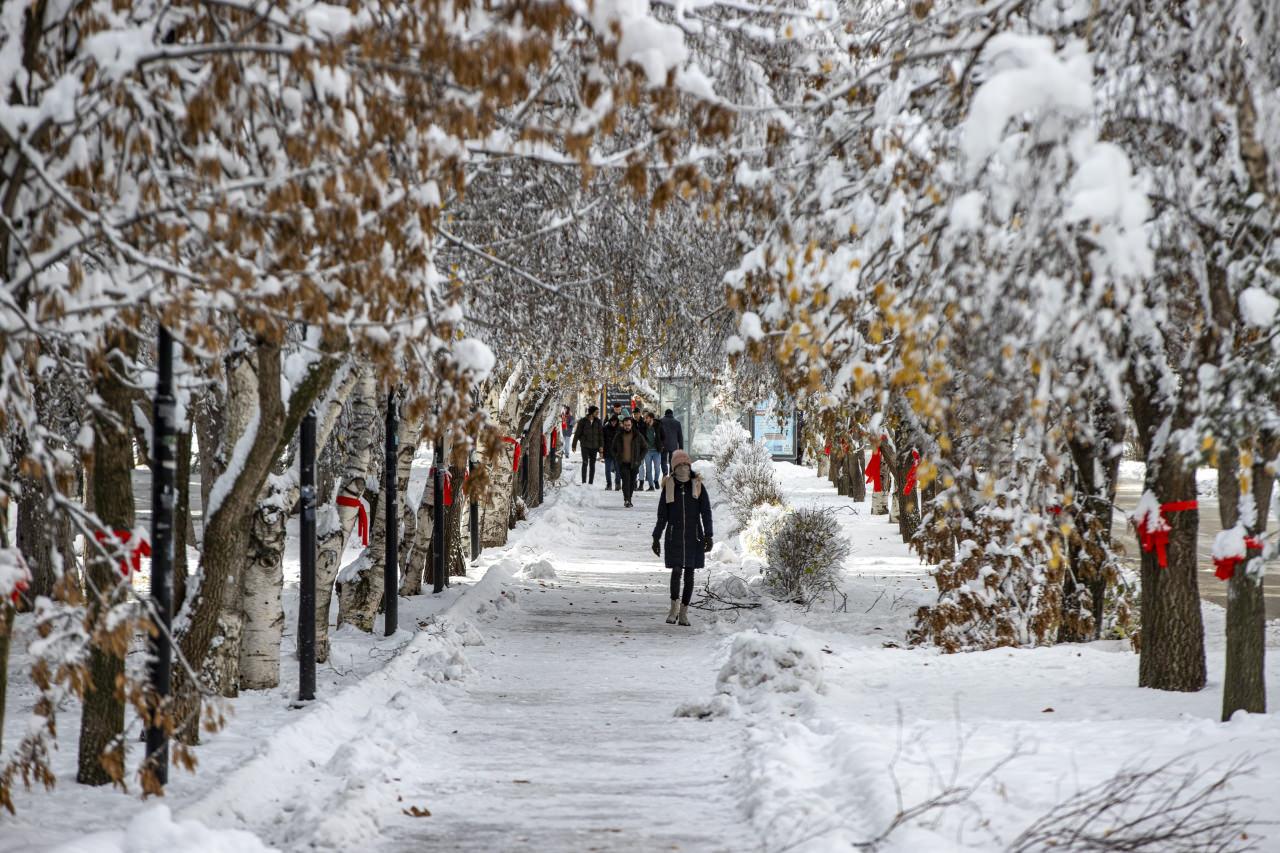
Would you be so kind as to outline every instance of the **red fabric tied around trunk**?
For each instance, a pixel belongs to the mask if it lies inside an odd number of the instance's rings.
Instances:
[[[904,495],[910,495],[914,488],[917,482],[917,472],[919,463],[920,455],[918,451],[912,450],[913,463],[906,476],[906,480],[903,493]]]
[[[138,537],[134,546],[127,556],[121,559],[119,568],[123,577],[128,577],[131,572],[140,571],[142,557],[151,557],[152,552],[149,544],[145,539]],[[134,535],[132,531],[123,529],[117,529],[111,532],[100,530],[94,532],[95,539],[100,543],[108,544],[113,538],[126,545],[134,541]]]
[[[453,501],[452,484],[452,476],[450,471],[443,471],[443,483],[442,487],[443,497],[443,505],[447,507],[452,505]],[[434,484],[434,477],[436,472],[436,468],[432,467],[430,473]]]
[[[337,498],[337,505],[356,508],[358,512],[357,521],[357,531],[363,545],[367,547],[369,543],[369,522],[368,511],[363,501],[355,497],[342,495]]]
[[[1237,566],[1244,561],[1245,556],[1234,555],[1214,559],[1215,575],[1219,580],[1228,581],[1233,578]],[[1244,541],[1247,549],[1262,551],[1265,546],[1263,540],[1247,536]]]
[[[865,469],[866,481],[872,484],[874,492],[882,492],[881,459],[881,451],[877,448],[873,453]]]
[[[1160,568],[1167,568],[1167,547],[1169,540],[1170,527],[1166,518],[1166,513],[1194,510],[1199,506],[1195,499],[1161,504],[1156,525],[1149,525],[1147,516],[1135,521],[1135,526],[1141,547],[1144,552],[1150,553],[1154,551]]]
[[[507,436],[502,439],[503,442],[514,446],[513,472],[518,472],[521,460],[521,445],[520,441],[510,436]]]

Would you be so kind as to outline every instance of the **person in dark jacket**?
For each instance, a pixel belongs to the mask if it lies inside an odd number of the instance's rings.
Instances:
[[[587,415],[578,421],[573,433],[572,445],[575,450],[580,443],[582,447],[582,482],[593,484],[597,456],[603,445],[603,425],[597,413],[598,407],[590,406]]]
[[[645,411],[643,421],[644,426],[642,430],[648,447],[643,463],[642,470],[643,479],[647,484],[647,491],[656,491],[659,485],[661,465],[661,449],[660,432],[655,414],[651,411]]]
[[[641,431],[635,428],[635,422],[629,413],[624,413],[620,427],[613,439],[612,454],[617,466],[617,476],[619,485],[623,493],[625,507],[632,507],[632,498],[639,470],[647,449],[647,444]]]
[[[620,428],[620,421],[617,415],[610,415],[604,423],[603,430],[603,440],[602,451],[604,459],[606,480],[606,490],[614,490],[614,481],[617,477],[617,464],[613,452],[614,438]],[[621,489],[620,480],[617,487]]]
[[[661,460],[662,472],[664,476],[668,475],[671,469],[671,462],[672,456],[676,450],[683,450],[683,437],[681,424],[674,416],[673,409],[667,409],[659,423],[659,430],[661,450]]]
[[[671,603],[666,623],[689,626],[687,611],[692,597],[695,569],[705,567],[705,553],[711,550],[713,539],[711,502],[704,483],[692,470],[692,459],[682,449],[672,453],[672,473],[664,479],[659,497],[657,523],[653,533],[652,551],[659,556],[665,551],[665,564],[671,571],[670,587]]]

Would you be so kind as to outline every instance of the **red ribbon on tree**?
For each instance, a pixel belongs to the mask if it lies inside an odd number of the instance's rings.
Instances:
[[[120,562],[120,571],[123,577],[128,577],[131,572],[139,571],[141,567],[141,561],[143,557],[150,557],[152,553],[149,543],[143,537],[136,537],[136,544]],[[123,529],[117,529],[111,532],[100,530],[94,532],[95,540],[105,546],[110,544],[113,538],[127,546],[135,541],[134,531]]]
[[[831,456],[832,448],[830,444],[827,444],[824,449],[824,455]]]
[[[913,463],[906,476],[903,495],[910,495],[916,484],[917,480],[917,471],[919,463],[920,455],[918,451],[913,449],[912,453],[913,459]]]
[[[881,451],[877,448],[873,453],[865,469],[865,475],[867,482],[872,484],[874,492],[882,492],[881,461]]]
[[[1149,524],[1150,513],[1134,520],[1135,527],[1142,551],[1149,553],[1155,552],[1159,568],[1167,568],[1167,548],[1171,528],[1166,518],[1166,513],[1194,510],[1198,508],[1198,502],[1193,499],[1161,504],[1155,525]]]
[[[342,495],[337,498],[337,505],[351,507],[358,509],[357,523],[357,530],[363,545],[367,547],[369,543],[369,522],[368,511],[363,501],[359,498],[346,495]]]
[[[504,436],[502,442],[514,445],[514,451],[513,472],[518,472],[521,460],[521,444],[519,440],[509,436]]]
[[[544,433],[541,437],[541,455],[544,459],[548,455],[547,442],[546,436]]]
[[[452,505],[453,501],[452,486],[452,476],[450,471],[447,470],[443,472],[443,483],[442,487],[443,497],[443,505],[447,507]],[[430,476],[434,479],[436,468],[433,466],[430,471]]]
[[[12,604],[15,606],[19,603],[20,595],[29,589],[28,581],[24,579],[20,579],[15,582],[15,584],[10,596]]]
[[[559,431],[553,429],[551,433],[551,447],[552,451],[556,450],[558,445]]]
[[[1219,580],[1228,581],[1233,578],[1236,568],[1245,559],[1245,555],[1233,555],[1224,557],[1217,557],[1213,559],[1215,567],[1215,575]],[[1245,537],[1244,542],[1246,549],[1262,551],[1265,547],[1264,540],[1252,537]]]

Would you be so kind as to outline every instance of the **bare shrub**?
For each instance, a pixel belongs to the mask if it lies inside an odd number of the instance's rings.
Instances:
[[[835,512],[829,509],[804,508],[791,514],[768,544],[767,553],[768,564],[765,574],[766,587],[778,598],[808,606],[821,597],[828,595],[843,609],[844,596],[839,589],[840,569],[851,548],[840,530]]]

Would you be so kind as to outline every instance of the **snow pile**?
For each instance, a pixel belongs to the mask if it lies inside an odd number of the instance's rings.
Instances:
[[[55,853],[267,853],[276,849],[265,845],[251,833],[239,830],[211,829],[192,819],[174,820],[168,806],[160,804],[144,810],[135,816],[123,830],[94,833],[55,848]]]
[[[1265,329],[1273,326],[1280,311],[1280,300],[1260,287],[1250,287],[1243,290],[1239,297],[1239,305],[1242,318],[1246,324]]]
[[[762,712],[777,707],[779,697],[787,710],[805,703],[824,691],[823,663],[819,649],[795,636],[783,636],[747,630],[734,636],[728,660],[717,675],[717,693],[707,703],[686,703],[677,709],[676,716],[704,718],[714,716],[740,717],[745,711]]]
[[[528,580],[555,580],[558,575],[554,564],[548,559],[542,558],[526,564],[516,577]]]

